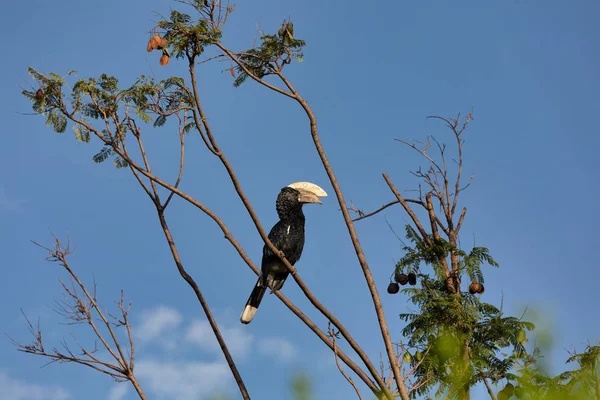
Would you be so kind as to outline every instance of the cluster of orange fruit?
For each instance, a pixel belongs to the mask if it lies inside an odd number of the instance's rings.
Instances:
[[[166,49],[168,43],[167,39],[161,37],[156,33],[148,42],[147,47],[147,51],[150,52],[154,50],[162,50],[162,55],[160,59],[160,65],[165,66],[169,63],[170,58]]]

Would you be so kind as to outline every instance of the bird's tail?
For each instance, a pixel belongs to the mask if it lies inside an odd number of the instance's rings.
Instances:
[[[263,285],[261,277],[260,276],[249,298],[241,315],[240,320],[241,323],[246,324],[250,323],[254,316],[259,306],[266,291],[267,286]]]

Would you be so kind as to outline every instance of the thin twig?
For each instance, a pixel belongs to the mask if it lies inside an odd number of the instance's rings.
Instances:
[[[419,231],[423,240],[429,245],[433,245],[427,233],[423,227],[420,221],[414,212],[407,203],[391,181],[387,174],[388,173],[382,173],[383,176],[390,189],[397,198],[398,202],[400,202],[407,213],[411,218],[413,222]]]
[[[388,203],[384,205],[372,212],[366,214],[361,210],[353,208],[350,208],[350,210],[359,213],[360,216],[351,220],[354,222],[359,221],[365,219],[374,215],[380,212],[389,207],[399,203],[401,202],[397,200]],[[412,203],[421,205],[425,207],[424,203],[420,200],[406,199],[407,204],[408,203]]]
[[[329,323],[328,331],[333,343],[333,348],[335,359],[336,364],[340,372],[343,376],[351,385],[354,389],[359,399],[362,400],[362,397],[358,388],[354,382],[343,370],[339,362],[337,347],[337,341],[336,337],[337,333],[333,331],[331,327],[331,323]]]
[[[172,255],[174,261],[180,274],[183,278],[193,290],[201,306],[210,325],[235,379],[244,400],[251,400],[242,378],[224,340],[210,308],[194,279],[189,275],[183,266],[180,258],[173,238],[171,234],[164,215],[164,210],[157,208],[160,223],[170,248]]]
[[[49,253],[48,261],[55,262],[68,272],[71,280],[71,287],[67,286],[63,281],[59,280],[61,285],[65,292],[65,301],[59,304],[58,312],[66,318],[78,323],[87,323],[92,329],[95,335],[116,363],[109,362],[102,360],[96,356],[97,349],[89,350],[74,337],[73,339],[81,351],[81,355],[76,355],[70,348],[65,339],[60,342],[63,350],[53,347],[51,352],[45,350],[39,323],[35,330],[30,320],[25,316],[29,330],[36,340],[30,345],[21,345],[13,341],[19,351],[45,357],[51,363],[56,362],[60,363],[71,362],[86,366],[107,375],[120,382],[129,381],[134,387],[141,400],[147,399],[133,372],[134,358],[134,349],[130,326],[127,316],[128,312],[123,305],[125,295],[121,291],[121,300],[118,304],[121,310],[123,319],[114,323],[110,322],[97,303],[95,281],[93,291],[90,292],[68,263],[67,257],[71,252],[69,239],[67,245],[63,246],[60,240],[54,234],[55,248],[44,247],[36,242],[32,242]],[[114,328],[125,325],[131,350],[128,358],[117,338]],[[99,316],[110,336],[109,341],[104,337],[92,313]]]

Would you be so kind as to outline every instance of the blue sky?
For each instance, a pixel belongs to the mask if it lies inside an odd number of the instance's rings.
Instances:
[[[392,139],[401,138],[424,139],[429,133],[448,143],[452,139],[439,123],[424,119],[428,115],[452,116],[474,110],[474,119],[465,137],[465,172],[475,174],[473,185],[461,198],[468,210],[461,241],[489,247],[502,268],[487,271],[484,300],[499,305],[504,294],[504,309],[519,316],[526,305],[542,311],[555,334],[549,365],[558,372],[567,356],[562,348],[598,339],[598,271],[594,257],[600,213],[596,207],[600,171],[595,160],[600,142],[596,118],[600,103],[598,3],[590,1],[420,2],[384,1],[371,8],[364,2],[264,1],[240,2],[226,29],[223,42],[235,51],[251,47],[258,23],[264,31],[274,31],[284,18],[292,17],[298,37],[308,42],[303,63],[289,66],[288,75],[316,112],[322,140],[347,200],[368,211],[393,199],[380,174],[387,171],[400,190],[414,189],[417,183],[409,172],[424,164],[417,154]],[[29,240],[50,244],[50,231],[61,235],[68,230],[78,249],[70,261],[87,283],[96,278],[102,303],[109,308],[122,288],[133,303],[132,317],[138,344],[137,372],[152,399],[204,399],[212,392],[235,394],[222,357],[206,332],[206,323],[191,291],[177,275],[151,203],[127,171],[91,161],[99,143],[78,144],[70,128],[61,137],[45,127],[42,118],[20,114],[30,112],[30,103],[19,95],[28,82],[27,67],[61,74],[75,68],[82,77],[107,73],[119,77],[122,86],[130,85],[139,74],[184,75],[186,66],[174,60],[165,69],[158,65],[158,53],[146,53],[147,34],[160,14],[167,15],[175,3],[163,1],[46,2],[37,0],[7,4],[2,14],[0,28],[6,46],[0,76],[0,113],[3,141],[0,151],[0,236],[4,277],[0,282],[0,312],[3,332],[21,341],[29,340],[20,309],[41,323],[49,345],[72,333],[82,340],[91,340],[85,331],[64,325],[51,308],[60,295],[59,272]],[[322,343],[275,298],[267,296],[252,325],[240,326],[238,316],[256,278],[209,219],[185,202],[176,199],[167,214],[185,265],[197,280],[225,333],[253,399],[286,399],[289,378],[298,371],[310,374],[319,398],[354,396]],[[250,82],[235,90],[225,62],[203,66],[198,73],[206,110],[221,147],[229,158],[266,229],[275,222],[274,200],[281,187],[297,180],[313,181],[334,195],[310,139],[307,120],[296,104]],[[299,268],[304,280],[324,304],[339,316],[374,361],[383,349],[371,302],[333,195],[320,206],[307,206],[307,241]],[[54,365],[43,368],[44,360],[18,353],[7,339],[0,341],[0,387],[9,388],[7,400],[67,399],[128,400],[136,396],[107,378],[77,366]],[[220,214],[252,258],[259,263],[262,244],[218,160],[207,153],[198,137],[190,135],[183,188]],[[400,232],[408,218],[398,206],[356,225],[380,291],[391,331],[398,340],[403,325],[396,315],[407,310],[404,296],[388,296],[384,291],[395,261],[403,255],[384,218]],[[175,179],[178,141],[173,131],[146,129],[145,143],[158,175]],[[326,321],[313,310],[292,281],[283,291],[325,329]]]

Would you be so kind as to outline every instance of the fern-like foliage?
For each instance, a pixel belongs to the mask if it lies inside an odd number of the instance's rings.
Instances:
[[[96,163],[100,163],[105,161],[110,156],[114,153],[112,147],[104,145],[98,153],[93,156],[93,161]]]
[[[284,21],[279,29],[277,34],[268,34],[261,36],[261,42],[259,46],[248,50],[238,55],[239,59],[250,73],[258,78],[262,78],[275,72],[295,60],[301,61],[303,57],[303,49],[306,45],[305,41],[294,38],[294,28],[292,22],[288,21]],[[236,78],[233,83],[234,87],[238,87],[247,80],[249,76],[245,69],[238,65],[236,68],[238,73]]]
[[[193,20],[190,15],[180,12],[172,9],[169,19],[157,22],[157,28],[164,32],[163,37],[168,40],[168,46],[172,55],[178,58],[188,57],[190,60],[202,54],[207,46],[220,40],[222,35],[221,31],[211,29],[205,19]]]
[[[531,355],[527,355],[518,360],[521,364],[517,370],[516,381],[518,385],[515,395],[524,400],[558,400],[562,399],[581,400],[600,399],[600,345],[588,345],[583,352],[574,354],[567,360],[567,364],[576,364],[573,369],[554,376],[549,375],[546,369],[542,367],[540,362],[543,357],[540,350],[534,351]]]
[[[461,270],[464,270],[468,275],[472,281],[484,283],[484,276],[481,270],[481,265],[485,263],[495,267],[499,267],[499,265],[491,256],[488,249],[484,247],[474,247],[469,254],[466,254],[462,251],[457,252],[462,258],[460,262]]]
[[[67,126],[67,119],[61,112],[60,107],[64,106],[62,94],[62,89],[64,82],[63,78],[53,73],[48,76],[42,74],[32,68],[28,68],[28,72],[34,79],[40,87],[39,91],[31,91],[23,90],[22,95],[29,99],[33,103],[32,107],[33,111],[46,117],[46,126],[52,126],[53,130],[58,133],[65,133]]]
[[[433,279],[421,276],[422,288],[407,288],[402,291],[409,296],[409,301],[417,307],[418,311],[400,314],[400,318],[408,323],[401,333],[409,339],[407,345],[427,355],[417,368],[417,361],[413,360],[417,385],[421,385],[415,392],[415,397],[429,392],[432,388],[437,387],[439,394],[443,392],[451,398],[462,388],[473,386],[485,376],[493,380],[514,378],[511,373],[514,363],[513,357],[503,357],[502,352],[509,348],[511,354],[520,355],[525,351],[519,331],[534,329],[533,324],[513,317],[505,317],[501,310],[490,304],[481,302],[477,297],[465,292],[458,294],[448,292],[443,280]]]
[[[422,240],[419,235],[412,226],[406,225],[406,237],[413,246],[403,245],[404,256],[397,263],[395,269],[396,273],[412,272],[419,274],[421,263],[431,266],[437,278],[441,280],[446,277],[446,270],[442,263],[451,253],[455,253],[459,258],[459,273],[466,273],[472,281],[484,283],[484,277],[480,266],[485,263],[495,267],[499,267],[499,265],[491,256],[488,249],[484,247],[474,247],[469,254],[453,245],[443,238],[436,238],[432,235],[428,235],[431,245]]]
[[[437,396],[443,394],[448,398],[455,398],[486,377],[493,382],[503,379],[514,379],[512,371],[515,362],[514,358],[524,354],[522,332],[535,328],[532,323],[504,316],[501,310],[490,304],[482,302],[478,297],[466,292],[455,293],[449,290],[446,283],[446,268],[442,263],[453,254],[459,258],[459,273],[468,275],[472,281],[485,282],[480,266],[487,263],[498,268],[498,264],[492,257],[486,247],[475,247],[468,253],[442,238],[428,237],[429,243],[425,242],[412,226],[408,225],[406,229],[407,244],[403,246],[404,255],[395,266],[395,273],[417,273],[420,279],[420,287],[408,287],[402,291],[417,310],[399,315],[407,323],[401,334],[408,339],[407,346],[425,357],[420,361],[414,356],[411,361],[417,388],[410,394],[415,398],[436,389]],[[430,267],[434,273],[433,277],[427,274],[426,267]],[[509,356],[502,355],[508,350]]]
[[[133,114],[140,120],[158,127],[164,126],[171,115],[190,110],[194,107],[194,99],[182,78],[173,77],[157,82],[153,79],[142,75],[133,85],[125,89],[120,88],[117,78],[104,74],[94,78],[76,79],[68,85],[63,77],[53,73],[45,75],[30,67],[29,72],[40,88],[35,91],[23,91],[23,95],[32,102],[32,109],[46,118],[46,124],[59,133],[65,132],[69,119],[73,124],[74,137],[80,142],[89,143],[94,136],[102,142],[100,150],[93,156],[93,162],[100,163],[114,156],[114,165],[118,168],[128,167],[127,161],[119,156],[115,150],[126,140],[128,134],[136,125]],[[196,125],[188,123],[183,129],[187,133]],[[70,86],[71,92],[65,94],[63,90]],[[73,70],[67,76],[73,75]]]

